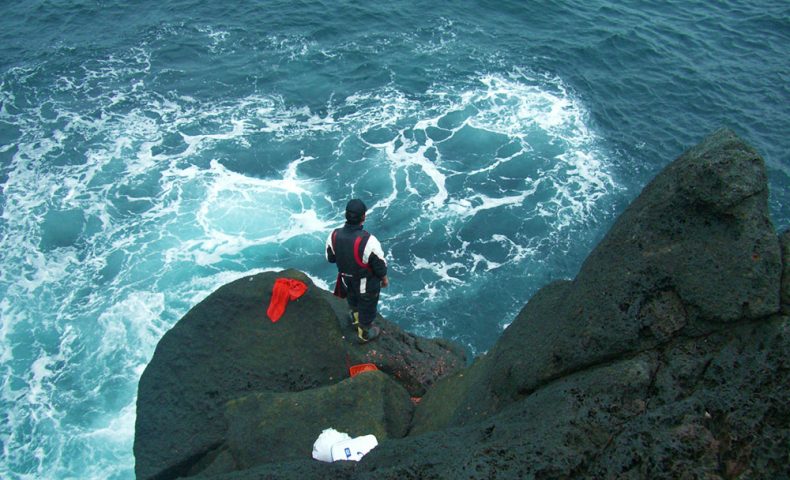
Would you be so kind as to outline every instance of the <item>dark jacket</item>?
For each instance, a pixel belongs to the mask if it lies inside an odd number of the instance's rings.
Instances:
[[[337,229],[330,233],[326,243],[326,257],[329,262],[336,263],[340,274],[345,280],[347,285],[360,283],[360,294],[380,289],[380,279],[387,275],[387,266],[384,253],[380,243],[375,236],[364,230],[362,225],[352,225],[347,223],[341,228]]]

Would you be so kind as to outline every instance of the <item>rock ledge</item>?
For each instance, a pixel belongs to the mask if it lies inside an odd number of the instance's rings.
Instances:
[[[790,230],[778,237],[768,216],[766,175],[762,158],[729,130],[719,130],[673,162],[648,185],[589,256],[574,281],[555,281],[537,292],[490,351],[467,368],[460,350],[447,342],[415,338],[383,320],[385,337],[360,349],[343,337],[345,306],[315,286],[274,326],[263,319],[263,308],[276,276],[309,280],[297,270],[257,275],[225,285],[189,312],[161,341],[140,382],[135,444],[137,478],[175,478],[181,476],[218,479],[307,478],[402,479],[441,478],[790,478],[790,260]],[[310,459],[310,448],[321,428],[340,424],[353,435],[376,432],[382,443],[359,463],[324,464]],[[375,362],[383,371],[348,379],[346,358],[352,363]],[[409,399],[427,392],[416,408]]]

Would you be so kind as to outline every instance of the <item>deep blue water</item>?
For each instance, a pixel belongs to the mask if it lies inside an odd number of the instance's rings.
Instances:
[[[790,226],[790,115],[790,4],[784,1],[558,2],[473,1],[434,5],[413,1],[361,2],[31,1],[0,4],[0,326],[2,478],[132,478],[136,384],[161,335],[192,306],[226,281],[266,269],[299,268],[327,286],[335,275],[322,256],[324,237],[341,222],[344,202],[358,196],[371,207],[366,227],[379,237],[388,255],[392,284],[380,302],[383,315],[418,334],[453,338],[477,355],[487,350],[534,292],[549,280],[574,277],[585,257],[632,198],[669,161],[719,126],[731,127],[759,150],[768,165],[771,211],[777,229]]]

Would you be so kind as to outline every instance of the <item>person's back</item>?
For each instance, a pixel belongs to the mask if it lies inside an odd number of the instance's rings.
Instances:
[[[363,229],[367,208],[361,200],[353,199],[346,205],[346,224],[330,233],[326,245],[326,257],[329,262],[336,263],[339,271],[335,289],[335,295],[346,298],[349,305],[351,322],[357,329],[357,334],[361,341],[366,342],[378,336],[380,329],[372,325],[375,318],[381,288],[388,286],[387,265],[382,248],[377,238]]]

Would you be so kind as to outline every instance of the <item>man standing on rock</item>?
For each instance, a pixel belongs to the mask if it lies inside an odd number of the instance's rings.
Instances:
[[[356,327],[358,336],[362,344],[379,336],[380,329],[373,324],[377,311],[377,306],[381,287],[388,287],[387,266],[380,242],[372,235],[363,229],[367,208],[361,200],[353,199],[348,202],[345,212],[346,222],[344,226],[331,232],[326,243],[326,258],[331,263],[337,263],[338,275],[334,293],[341,298],[346,298],[351,311],[349,315],[352,325]]]

